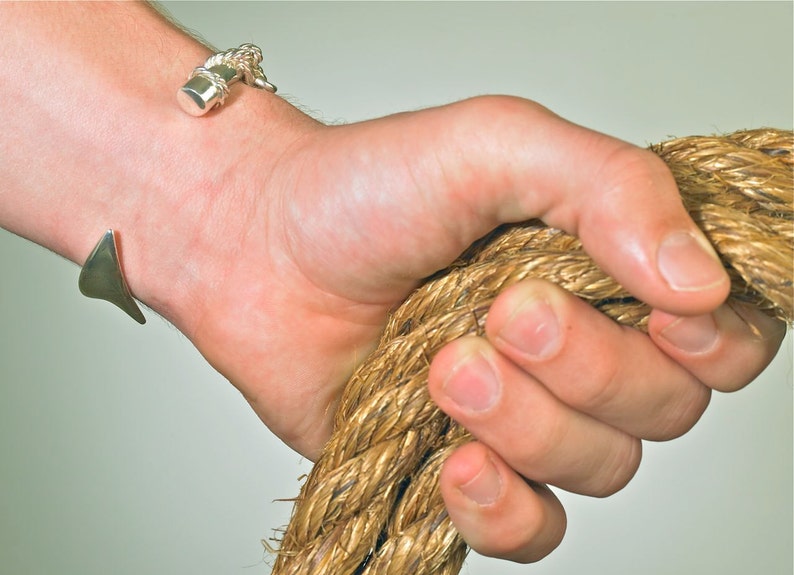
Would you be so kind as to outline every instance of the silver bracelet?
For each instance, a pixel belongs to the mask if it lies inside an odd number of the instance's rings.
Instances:
[[[262,51],[254,44],[244,44],[237,48],[217,53],[207,59],[203,66],[195,68],[177,94],[177,100],[184,111],[194,116],[204,115],[216,106],[222,105],[229,93],[229,87],[239,81],[253,87],[275,93],[277,88],[268,81],[261,67]],[[119,259],[115,233],[112,229],[106,231],[84,263],[78,281],[78,286],[82,294],[88,297],[106,300],[119,307],[139,323],[144,324],[146,320],[129,289]]]
[[[194,116],[202,116],[216,106],[222,105],[229,93],[230,86],[239,81],[253,87],[275,93],[278,88],[268,81],[261,67],[262,55],[260,48],[252,44],[243,44],[238,48],[216,53],[206,60],[203,66],[196,67],[189,77],[188,82],[181,87],[177,94],[177,100],[184,111]]]

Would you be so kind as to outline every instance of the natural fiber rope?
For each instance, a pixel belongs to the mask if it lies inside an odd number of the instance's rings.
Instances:
[[[649,310],[596,267],[582,250],[578,239],[534,221],[501,229],[469,250],[459,261],[418,288],[391,317],[377,349],[348,381],[336,416],[335,431],[302,488],[283,539],[273,574],[278,575],[432,575],[458,573],[468,550],[447,516],[438,486],[440,466],[453,449],[471,439],[467,433],[434,406],[425,387],[430,359],[447,342],[468,334],[482,334],[489,306],[500,290],[526,277],[549,279],[586,300],[620,323],[645,329]],[[677,180],[685,206],[719,253],[732,279],[731,299],[751,304],[790,324],[794,316],[794,224],[792,219],[794,142],[793,132],[763,129],[735,133],[727,136],[681,138],[652,147],[668,164]]]

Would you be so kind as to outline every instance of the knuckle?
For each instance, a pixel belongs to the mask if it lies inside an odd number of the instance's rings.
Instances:
[[[729,373],[717,381],[711,384],[711,388],[715,391],[722,393],[734,393],[743,389],[753,381],[756,377],[741,377],[731,373]]]
[[[635,475],[640,465],[642,454],[642,445],[640,440],[630,436],[625,436],[624,440],[617,447],[613,449],[609,456],[602,460],[601,469],[592,475],[594,482],[588,494],[597,497],[607,497],[623,489]]]
[[[610,145],[604,143],[606,150],[595,170],[591,180],[597,184],[591,199],[595,208],[583,214],[580,226],[582,233],[591,228],[597,230],[606,225],[614,225],[635,209],[642,214],[642,207],[650,201],[657,207],[657,213],[678,214],[683,216],[679,195],[674,192],[677,188],[670,170],[660,158],[651,152],[628,143],[616,140]],[[616,210],[601,209],[605,206],[615,206],[621,208]]]
[[[672,176],[668,167],[657,155],[645,149],[623,142],[617,142],[614,149],[606,155],[601,171],[608,189],[624,191],[630,190],[639,183],[651,183],[660,177],[666,177],[672,180]]]
[[[566,400],[576,407],[588,413],[598,414],[604,411],[615,402],[624,386],[620,361],[611,355],[604,355],[592,362],[589,368],[575,384],[566,388]]]
[[[508,560],[519,563],[530,563],[540,560],[552,550],[536,544],[539,540],[544,539],[545,532],[554,529],[554,519],[543,505],[534,505],[519,512],[513,511],[510,518],[506,521],[504,516],[485,527],[482,540],[475,550],[481,554],[491,557]]]
[[[527,116],[533,114],[553,114],[549,110],[540,104],[531,100],[514,96],[502,95],[485,95],[469,98],[458,103],[461,109],[471,116],[476,125],[482,130],[483,118],[488,118],[489,124],[492,120],[501,121],[508,121],[513,124],[517,122],[524,123]]]
[[[554,459],[554,455],[570,434],[569,427],[572,419],[556,408],[552,408],[549,404],[543,404],[526,415],[527,421],[531,421],[532,425],[524,427],[529,432],[522,443],[520,458],[520,468],[530,470],[542,468],[544,463]]]
[[[686,391],[679,394],[676,400],[663,410],[654,426],[643,437],[648,440],[659,441],[665,441],[677,438],[688,432],[697,422],[705,411],[710,401],[711,391],[706,385],[699,384],[686,386]]]

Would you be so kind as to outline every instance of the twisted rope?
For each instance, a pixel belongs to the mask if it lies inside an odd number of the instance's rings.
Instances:
[[[349,380],[336,415],[335,431],[302,488],[283,538],[273,573],[277,575],[451,575],[459,572],[468,550],[447,516],[437,482],[441,465],[452,450],[470,440],[468,433],[436,408],[429,397],[426,384],[430,360],[445,343],[468,334],[482,334],[489,307],[500,290],[527,277],[548,279],[586,300],[618,322],[645,330],[649,309],[599,269],[584,252],[578,239],[534,220],[521,225],[503,227],[475,245],[454,264],[419,287],[390,318],[378,347]],[[765,129],[738,132],[727,136],[682,138],[650,147],[671,167],[689,213],[715,247],[732,279],[731,299],[750,304],[788,323],[794,319],[794,224],[792,220],[794,139],[791,131]]]

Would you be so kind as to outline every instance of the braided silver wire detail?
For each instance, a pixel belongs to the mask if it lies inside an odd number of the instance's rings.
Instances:
[[[260,78],[266,78],[260,66],[263,56],[260,48],[254,44],[246,43],[237,48],[230,49],[213,55],[205,61],[204,68],[210,68],[217,65],[224,65],[235,69],[239,78],[248,85],[259,87],[256,81]]]
[[[196,67],[189,76],[188,80],[200,75],[213,83],[219,92],[218,99],[218,105],[223,105],[230,92],[229,86],[239,80],[248,85],[260,89],[264,89],[276,93],[277,87],[270,83],[260,66],[263,58],[261,48],[248,42],[239,47],[216,53],[209,57],[202,66]],[[228,80],[211,68],[222,66],[235,70],[235,76]]]

